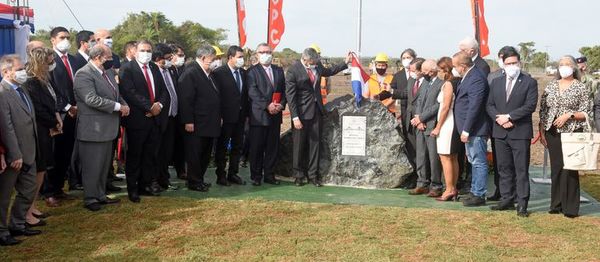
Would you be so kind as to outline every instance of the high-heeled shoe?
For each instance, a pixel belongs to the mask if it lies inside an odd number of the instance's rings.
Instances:
[[[434,198],[438,201],[446,202],[447,201],[458,201],[458,191],[455,190],[455,191],[447,195],[444,194],[440,197]]]

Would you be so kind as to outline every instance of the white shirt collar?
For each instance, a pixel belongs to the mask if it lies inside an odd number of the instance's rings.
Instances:
[[[58,56],[62,58],[65,54],[66,55],[68,56],[68,52],[62,53],[56,49],[53,50],[58,54]]]
[[[89,59],[89,55],[84,52],[80,50],[78,50],[78,52],[87,62]]]
[[[142,70],[144,65],[145,64],[143,64],[136,60],[136,64],[137,62],[139,66]],[[150,68],[149,63],[144,66],[147,66],[149,68]]]

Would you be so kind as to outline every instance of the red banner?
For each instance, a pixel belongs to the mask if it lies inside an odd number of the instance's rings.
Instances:
[[[239,41],[239,45],[242,49],[243,48],[246,42],[247,35],[246,34],[246,14],[244,0],[236,0],[237,17],[238,31]]]
[[[480,57],[484,57],[490,54],[488,42],[488,37],[489,31],[485,20],[484,9],[484,0],[471,0],[472,10],[472,14],[474,23],[476,30],[479,29],[478,35],[478,41],[480,45]],[[477,7],[477,10],[474,9]]]
[[[269,0],[268,15],[269,15],[268,19],[268,45],[274,50],[280,42],[280,41],[285,29],[285,25],[284,20],[282,14],[282,4],[283,0]]]

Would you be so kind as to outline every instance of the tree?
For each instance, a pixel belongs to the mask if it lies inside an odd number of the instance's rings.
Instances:
[[[536,52],[531,56],[531,60],[530,65],[537,68],[545,68],[548,58],[548,54],[545,52]]]
[[[535,46],[535,42],[529,41],[531,42],[522,42],[518,44],[520,51],[519,51],[523,65],[524,69],[527,69],[528,65],[532,60],[532,56],[535,51],[535,48],[532,48]]]
[[[30,40],[33,41],[35,40],[44,42],[45,46],[52,49],[52,45],[50,39],[50,31],[54,28],[49,28],[49,30],[41,29],[37,29],[35,33],[30,37]],[[72,53],[77,51],[76,34],[77,36],[78,31],[74,29],[70,28],[72,29],[69,29],[70,35],[71,49],[68,51]]]
[[[198,23],[190,21],[184,21],[176,30],[177,37],[175,41],[184,47],[184,51],[189,55],[194,54],[199,47],[204,44],[217,45],[226,38],[226,30],[218,28],[214,30],[205,27]]]
[[[588,47],[581,47],[578,51],[583,55],[587,57],[588,72],[595,72],[595,71],[600,69],[600,46],[596,45],[598,46]]]

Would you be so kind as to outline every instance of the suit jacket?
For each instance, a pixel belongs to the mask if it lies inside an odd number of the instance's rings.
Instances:
[[[37,147],[37,130],[35,118],[35,109],[32,104],[29,111],[27,106],[22,100],[17,92],[4,79],[0,83],[0,120],[1,140],[5,147],[5,154],[6,162],[9,163],[19,159],[23,159],[23,163],[32,166],[35,162]],[[25,95],[31,104],[31,98],[24,88]]]
[[[415,115],[419,115],[420,120],[426,125],[425,135],[429,135],[435,127],[437,123],[437,115],[439,108],[439,103],[437,99],[444,81],[436,77],[432,82],[429,82],[427,86],[423,86],[425,93],[419,97],[415,111]]]
[[[153,117],[145,117],[146,113],[150,111],[152,104],[144,74],[139,64],[133,61],[124,65],[120,68],[119,75],[120,82],[119,84],[120,92],[123,98],[127,102],[130,107],[130,112],[129,116],[123,118],[123,125],[128,128],[133,129],[143,129],[148,128],[154,125],[159,126],[162,130],[164,119],[164,114],[168,109],[170,98],[164,82],[163,77],[157,65],[153,63],[148,63],[149,70],[151,71],[154,83],[154,101],[159,102],[163,105],[163,109],[160,115]]]
[[[315,113],[325,114],[325,110],[322,101],[320,82],[322,76],[328,77],[334,75],[347,68],[347,64],[339,64],[327,69],[321,65],[316,67],[315,83],[311,83],[307,70],[303,64],[299,61],[297,61],[287,69],[285,85],[286,83],[286,96],[289,106],[292,119],[293,118],[297,117],[302,120],[310,120],[314,118]]]
[[[496,78],[504,76],[504,70],[502,69],[500,69],[493,72],[492,72],[488,75],[487,76],[488,85],[492,86],[491,85],[492,81]]]
[[[36,78],[31,78],[22,86],[29,92],[31,99],[33,105],[35,109],[37,129],[38,132],[49,134],[49,130],[56,127],[58,123],[56,116],[57,109],[56,106],[57,102],[48,89],[48,87]]]
[[[475,66],[481,70],[481,72],[483,72],[485,77],[487,77],[490,73],[490,67],[484,59],[482,59],[478,54],[476,58],[474,61],[473,60]]]
[[[409,80],[406,76],[406,68],[403,69],[396,73],[393,77],[392,81],[390,85],[392,89],[394,89],[392,97],[394,99],[400,100],[401,106],[401,114],[404,114],[407,109],[407,103],[408,95],[407,90],[408,80]]]
[[[454,110],[455,125],[459,134],[465,131],[469,133],[469,136],[488,136],[490,131],[490,118],[484,113],[489,91],[489,87],[485,75],[476,67],[472,67],[464,77],[458,86],[455,99]]]
[[[248,69],[247,74],[247,82],[249,101],[249,109],[250,125],[257,126],[267,126],[282,123],[282,113],[272,115],[267,111],[268,106],[272,101],[273,93],[277,92],[281,93],[281,105],[285,108],[287,102],[285,93],[286,89],[284,72],[281,67],[275,65],[271,65],[273,73],[274,85],[272,85],[265,70],[261,64],[256,64]]]
[[[75,65],[73,65],[74,74],[80,69],[84,67],[88,63],[87,59],[82,56],[78,51],[74,56],[76,61]]]
[[[76,105],[73,89],[73,80],[69,77],[68,72],[65,65],[60,57],[54,51],[54,59],[56,64],[56,68],[51,72],[52,85],[55,87],[55,91],[57,95],[57,103],[58,109],[63,113],[65,108],[69,103],[72,107]],[[77,67],[77,61],[73,55],[67,54],[69,62],[71,66],[73,77],[75,75]]]
[[[247,83],[246,72],[243,68],[239,69],[240,77],[242,84],[242,91],[240,92],[238,85],[232,72],[229,65],[225,64],[214,71],[213,76],[220,91],[221,107],[221,113],[224,123],[237,123],[244,120],[248,114],[248,87]]]
[[[219,90],[211,76],[207,76],[198,63],[194,61],[187,66],[179,78],[179,85],[178,98],[180,119],[183,124],[194,124],[194,135],[202,137],[219,137],[221,128],[221,106]]]
[[[413,127],[410,123],[411,119],[414,117],[417,106],[418,99],[425,93],[426,88],[429,84],[428,80],[423,79],[419,88],[415,96],[414,97],[412,93],[412,89],[414,85],[416,80],[412,78],[409,78],[406,89],[407,95],[407,106],[406,113],[402,114],[403,119],[403,123],[407,128],[407,130],[412,130]]]
[[[538,99],[538,86],[537,81],[527,74],[521,73],[517,78],[508,101],[506,99],[506,89],[507,81],[506,77],[501,77],[495,78],[490,86],[490,93],[487,102],[487,112],[489,116],[493,121],[492,137],[502,139],[506,138],[515,139],[529,139],[533,138],[533,132],[532,115],[536,108]],[[509,114],[514,127],[506,130],[495,122],[496,115]]]

